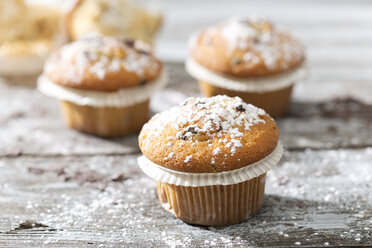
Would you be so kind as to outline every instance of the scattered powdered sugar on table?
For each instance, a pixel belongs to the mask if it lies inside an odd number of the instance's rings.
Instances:
[[[87,70],[100,79],[104,79],[104,78],[108,72],[117,72],[123,69],[127,71],[136,73],[139,77],[143,77],[145,75],[145,71],[152,74],[156,74],[159,68],[155,58],[151,54],[150,46],[138,40],[136,41],[110,37],[89,36],[80,40],[73,42],[62,47],[60,51],[58,51],[60,57],[59,59],[68,70],[67,71],[69,80],[73,82],[79,82],[82,76]],[[46,62],[45,71],[50,72],[57,70],[60,65],[59,63],[50,63]]]
[[[130,246],[146,241],[147,246],[160,247],[200,247],[221,246],[228,247],[265,246],[269,241],[261,236],[270,236],[271,244],[284,238],[289,240],[292,245],[299,241],[303,245],[334,243],[336,238],[344,240],[348,244],[362,244],[371,238],[370,230],[372,223],[372,219],[367,209],[372,203],[370,192],[371,184],[370,162],[372,158],[372,150],[368,148],[361,150],[321,151],[312,150],[287,152],[282,161],[276,168],[268,173],[266,185],[266,193],[263,207],[258,214],[241,224],[218,228],[187,225],[161,208],[155,193],[155,182],[141,174],[136,162],[138,155],[122,156],[96,156],[88,158],[61,158],[59,162],[68,165],[66,172],[86,167],[108,177],[117,173],[125,174],[129,178],[121,182],[110,181],[104,191],[84,186],[80,186],[73,182],[63,182],[53,173],[36,174],[27,172],[24,167],[37,165],[42,168],[47,168],[56,163],[55,158],[29,158],[25,161],[7,160],[0,163],[3,173],[0,179],[0,190],[4,199],[3,204],[11,200],[11,207],[4,205],[4,210],[1,214],[2,222],[1,232],[17,228],[17,224],[33,220],[45,231],[45,242],[56,243],[62,240],[78,240],[97,244],[104,242],[104,247]],[[11,208],[17,209],[22,209],[22,215],[12,214]],[[24,242],[34,241],[36,237],[30,235]],[[343,232],[335,230],[335,226]]]
[[[350,205],[352,199],[356,201],[361,198],[366,202],[372,202],[372,196],[369,189],[372,182],[372,177],[370,165],[367,159],[372,159],[372,148],[367,148],[364,152],[356,151],[341,150],[317,152],[318,157],[313,156],[314,153],[311,149],[304,152],[286,152],[284,155],[284,162],[269,172],[270,176],[267,181],[267,192],[274,194],[280,193],[281,195],[315,200],[325,202],[336,202],[339,206],[356,208],[359,206],[354,204]],[[312,166],[308,167],[310,163]]]
[[[247,51],[243,56],[243,61],[239,61],[239,63],[245,62],[246,63],[257,64],[263,59],[265,66],[269,69],[274,69],[281,62],[282,69],[286,69],[291,61],[300,61],[303,57],[303,47],[296,39],[283,39],[282,35],[288,35],[286,32],[275,26],[265,19],[254,14],[253,16],[246,18],[233,17],[221,23],[214,27],[211,27],[206,30],[206,34],[207,38],[205,39],[206,43],[209,39],[208,37],[220,33],[224,39],[228,42],[228,47],[227,54],[232,55],[234,50],[238,49]]]

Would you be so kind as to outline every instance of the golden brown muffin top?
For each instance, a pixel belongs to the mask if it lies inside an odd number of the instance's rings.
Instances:
[[[154,116],[143,128],[139,136],[139,145],[144,156],[154,163],[172,170],[195,173],[204,173],[228,171],[243,167],[259,161],[271,153],[277,145],[279,136],[277,127],[274,121],[265,111],[250,104],[246,104],[238,97],[233,98],[226,96],[217,96],[209,98],[190,98],[178,106]]]
[[[142,40],[148,43],[152,43],[154,37],[161,25],[162,21],[162,17],[159,13],[151,11],[140,5],[138,1],[126,0],[75,0],[75,3],[68,14],[66,29],[71,40],[76,40],[88,34],[93,33],[110,36],[115,36]]]
[[[54,8],[40,5],[28,5],[22,0],[0,0],[0,56],[9,56],[13,57],[24,56],[38,56],[45,57],[53,48],[55,46],[62,42],[62,37],[59,33],[60,29],[59,27],[60,23],[61,15],[60,11]]]
[[[137,41],[111,37],[90,36],[66,45],[51,55],[44,67],[44,75],[51,81],[60,85],[72,88],[87,90],[102,91],[115,91],[121,88],[129,88],[153,82],[159,75],[162,69],[162,64],[152,53],[150,46],[143,42],[138,40]]]
[[[302,63],[304,59],[304,49],[302,45],[289,34],[274,25],[268,21],[260,17],[240,18],[235,17],[214,26],[201,31],[198,35],[192,38],[191,51],[193,59],[201,65],[213,71],[239,77],[262,76],[276,74],[296,67]]]
[[[0,0],[0,44],[9,42],[27,41],[52,40],[56,35],[59,29],[61,14],[57,9],[41,5],[28,5],[22,0]]]

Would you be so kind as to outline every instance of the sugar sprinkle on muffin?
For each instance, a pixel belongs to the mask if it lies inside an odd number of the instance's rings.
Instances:
[[[255,162],[273,151],[277,144],[278,132],[274,121],[264,111],[250,104],[246,104],[239,97],[233,98],[225,96],[217,96],[210,98],[190,98],[178,106],[155,116],[143,127],[139,139],[141,148],[145,156],[155,163],[171,169],[189,172],[225,171],[239,168]],[[156,148],[152,144],[157,144]]]
[[[198,80],[201,92],[208,97],[218,95],[239,96],[246,102],[264,109],[270,114],[275,117],[283,115],[288,108],[291,94],[294,84],[306,76],[306,71],[303,67],[305,58],[304,49],[301,43],[285,30],[263,18],[255,16],[243,18],[233,17],[214,26],[202,30],[193,35],[190,39],[190,55],[185,64],[187,72]]]
[[[90,36],[69,44],[63,47],[49,58],[44,70],[44,74],[53,81],[59,84],[73,88],[94,90],[113,91],[123,87],[127,88],[153,81],[160,74],[162,67],[161,62],[153,56],[150,46],[145,43],[138,40],[132,40],[109,37]],[[107,81],[104,83],[98,83],[101,81]]]
[[[68,15],[66,29],[71,40],[77,40],[89,34],[96,34],[108,36],[113,36],[132,39],[139,39],[152,44],[156,34],[162,23],[162,15],[152,9],[150,10],[138,3],[138,1],[126,0],[73,0],[76,1]]]
[[[144,123],[148,120],[149,110],[149,101],[152,94],[166,85],[167,81],[166,73],[162,69],[162,64],[152,53],[149,45],[137,40],[131,40],[115,37],[91,36],[69,44],[54,52],[46,62],[43,73],[38,80],[38,88],[42,93],[60,100],[63,114],[68,127],[84,132],[106,137],[118,137],[132,134],[139,131]]]
[[[260,17],[255,16],[247,18],[231,18],[201,32],[199,37],[192,48],[192,54],[195,60],[204,66],[212,70],[234,76],[246,77],[248,76],[271,75],[298,66],[304,59],[303,46],[285,31],[275,26],[267,20]]]
[[[53,49],[63,44],[67,40],[61,31],[62,12],[58,9],[43,5],[29,4],[22,0],[1,0],[0,5],[0,74],[9,77],[23,77],[16,81],[24,84],[24,79],[29,78],[34,84],[35,78],[42,70],[44,61]]]
[[[143,156],[138,159],[139,166],[145,174],[156,180],[158,197],[163,207],[177,217],[188,223],[211,226],[222,226],[241,222],[258,212],[263,204],[266,172],[275,166],[280,159],[283,150],[278,142],[279,134],[274,120],[261,109],[249,104],[244,103],[240,98],[233,98],[226,96],[217,96],[209,98],[190,98],[178,106],[154,116],[143,128],[139,137],[139,143]]]

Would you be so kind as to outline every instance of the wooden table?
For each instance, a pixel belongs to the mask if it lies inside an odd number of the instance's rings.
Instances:
[[[136,136],[123,139],[107,140],[79,133],[65,128],[59,117],[58,106],[54,100],[43,96],[31,87],[17,86],[2,83],[1,87],[0,144],[0,247],[97,247],[119,247],[132,245],[137,247],[192,246],[295,246],[299,245],[310,246],[353,246],[372,246],[372,197],[371,193],[372,181],[372,106],[352,99],[339,99],[326,102],[293,102],[289,114],[278,120],[282,142],[287,150],[278,167],[268,174],[265,202],[259,214],[244,223],[223,228],[210,228],[188,225],[170,215],[160,207],[155,194],[155,183],[138,170],[136,159],[139,155]],[[154,97],[153,109],[162,109],[189,96],[198,94],[197,84],[185,74],[182,64],[167,64],[172,83],[168,89]]]
[[[136,162],[139,152],[136,136],[112,140],[98,138],[66,129],[61,121],[56,101],[41,95],[33,87],[16,85],[0,79],[0,247],[243,247],[252,246],[267,247],[372,246],[372,31],[372,7],[369,1],[336,1],[317,1],[305,2],[305,7],[296,9],[293,1],[280,1],[283,11],[277,11],[273,1],[247,6],[266,12],[295,31],[309,48],[308,66],[310,73],[309,78],[296,86],[290,110],[287,116],[277,120],[280,130],[281,140],[287,151],[278,166],[268,173],[264,206],[256,216],[241,224],[220,228],[209,228],[185,224],[162,209],[156,197],[154,182],[140,171]],[[198,95],[197,83],[185,73],[182,63],[166,63],[172,81],[166,90],[155,95],[152,102],[152,112],[158,112],[178,103],[187,97]],[[176,27],[173,21],[165,29],[162,40],[172,39],[172,30]],[[195,28],[195,22],[190,24],[180,21],[181,28]],[[162,43],[158,52],[163,53],[166,43]],[[181,1],[178,8],[188,5]],[[216,21],[206,17],[206,23]],[[216,16],[222,16],[222,12],[216,11]],[[233,11],[241,9],[235,6]],[[230,14],[231,8],[225,11]]]

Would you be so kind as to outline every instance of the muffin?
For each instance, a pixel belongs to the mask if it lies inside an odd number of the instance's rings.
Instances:
[[[199,80],[200,90],[207,97],[222,94],[241,97],[245,102],[253,104],[265,110],[272,116],[279,116],[285,113],[289,105],[291,93],[294,83],[305,76],[304,63],[304,47],[289,34],[263,18],[255,17],[248,18],[232,18],[217,25],[206,29],[192,36],[190,43],[191,54],[186,63],[186,70],[194,77]]]
[[[154,37],[162,23],[162,18],[160,14],[155,12],[150,12],[136,2],[129,0],[113,0],[109,1],[103,0],[75,0],[75,4],[69,13],[67,20],[67,32],[71,40],[75,40],[92,33],[103,35],[116,36],[133,39],[140,39],[148,43],[152,43]]]
[[[38,89],[44,94],[59,99],[62,110],[67,126],[74,129],[104,137],[113,137],[124,136],[139,131],[144,123],[148,120],[149,108],[149,98],[153,92],[163,87],[166,83],[166,75],[162,70],[162,64],[152,53],[149,45],[137,40],[128,40],[119,38],[94,36],[85,38],[66,45],[52,54],[45,63],[43,74],[38,78]]]
[[[58,10],[50,7],[39,5],[27,5],[21,0],[1,0],[0,5],[0,75],[8,77],[32,76],[36,76],[42,72],[43,64],[50,52],[56,47],[60,45],[64,42],[64,38],[61,33],[60,24],[62,13]]]
[[[139,143],[143,156],[138,159],[139,165],[145,174],[156,180],[158,197],[163,207],[174,215],[187,223],[211,226],[222,226],[242,222],[259,211],[263,202],[266,172],[278,162],[283,152],[282,148],[278,143],[279,134],[275,121],[263,110],[242,101],[239,97],[217,96],[209,98],[190,98],[178,106],[156,115],[147,123],[143,127],[139,137]]]

